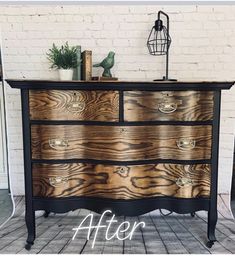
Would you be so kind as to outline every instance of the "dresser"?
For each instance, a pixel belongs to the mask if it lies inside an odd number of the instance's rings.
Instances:
[[[221,90],[230,88],[234,82],[96,82],[29,80],[6,80],[10,86],[21,90],[23,126],[24,156],[25,187],[26,203],[26,222],[28,233],[26,249],[30,249],[35,239],[35,211],[44,209],[46,217],[50,212],[61,213],[81,208],[101,213],[107,208],[119,215],[133,216],[140,215],[155,209],[166,209],[177,213],[194,215],[196,211],[203,210],[208,211],[208,239],[207,246],[211,247],[216,240],[215,233],[215,228],[217,220],[217,192],[220,104]]]

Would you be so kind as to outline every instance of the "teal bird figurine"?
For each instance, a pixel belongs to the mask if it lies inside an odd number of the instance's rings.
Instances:
[[[102,62],[98,64],[94,64],[93,67],[100,67],[104,68],[104,70],[102,76],[105,77],[112,77],[112,75],[110,71],[110,70],[114,65],[114,59],[115,53],[112,51],[111,50],[108,54],[108,55]]]

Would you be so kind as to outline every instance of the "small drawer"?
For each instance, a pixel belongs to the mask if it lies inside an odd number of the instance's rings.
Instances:
[[[73,120],[96,121],[118,121],[119,115],[119,99],[117,91],[88,91],[66,90],[29,90],[29,98],[30,120]]]
[[[69,163],[67,164],[33,164],[33,195],[41,197],[67,197],[74,196],[97,197],[102,197],[114,199],[138,199],[150,197],[169,196],[179,198],[186,198],[209,197],[210,193],[210,184],[211,166],[207,164],[186,165],[174,164],[157,164],[135,165],[122,166],[114,165],[105,165],[101,164],[95,165],[87,163]]]
[[[31,125],[32,159],[84,159],[107,160],[122,161],[145,160],[163,159],[190,160],[211,159],[211,146],[212,128],[210,125],[184,126],[177,125],[173,126],[169,125],[145,126],[100,126],[94,125],[90,126],[80,125]]]
[[[124,117],[125,121],[208,121],[213,119],[213,92],[201,91],[169,91],[159,92],[137,91],[125,91],[124,94]]]

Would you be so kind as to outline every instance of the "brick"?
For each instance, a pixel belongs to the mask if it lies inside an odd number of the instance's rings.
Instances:
[[[72,16],[72,21],[77,22],[83,22],[83,16],[79,14],[75,15]]]
[[[111,31],[115,31],[119,29],[120,27],[119,23],[104,23],[103,25],[103,29],[106,30]]]
[[[197,5],[197,12],[200,13],[208,13],[206,14],[210,13],[213,13],[214,11],[214,6],[212,5]]]
[[[147,10],[146,6],[144,5],[136,5],[134,6],[129,6],[129,10],[130,14],[137,14],[135,13],[140,14],[146,14]]]
[[[113,14],[128,14],[130,11],[128,5],[120,6],[121,5],[117,6],[113,6]]]
[[[95,42],[97,42],[97,46],[104,46],[109,47],[107,46],[112,46],[112,40],[110,39],[99,39]]]
[[[139,21],[144,22],[149,22],[153,21],[153,23],[155,19],[145,13],[143,14],[137,14],[127,15],[123,16],[123,18],[126,22],[130,23],[128,22],[132,23],[141,22]]]
[[[129,40],[127,39],[116,39],[115,41],[114,39],[113,45],[116,46],[120,46],[124,47],[129,46]]]
[[[18,23],[23,22],[23,17],[21,16],[8,16],[7,19],[8,22]]]
[[[64,10],[63,11],[63,6],[55,5],[57,6],[53,6],[53,13],[56,14],[63,14]]]

